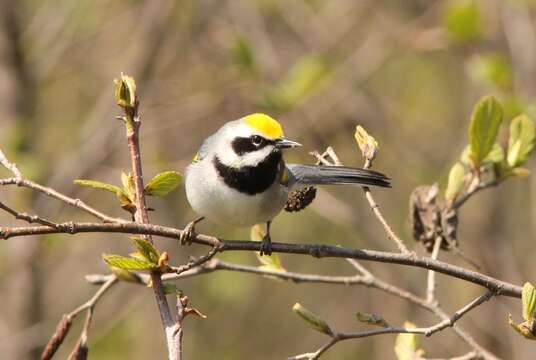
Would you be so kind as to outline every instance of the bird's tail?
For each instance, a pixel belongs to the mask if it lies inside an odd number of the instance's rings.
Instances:
[[[290,174],[291,184],[312,185],[329,185],[346,184],[386,187],[391,187],[390,179],[384,174],[371,170],[341,166],[308,165],[296,164],[286,164]]]

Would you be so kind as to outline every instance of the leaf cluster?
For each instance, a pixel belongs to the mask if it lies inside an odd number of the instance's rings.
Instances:
[[[497,140],[503,119],[503,108],[500,102],[493,96],[484,96],[476,105],[472,114],[468,133],[469,143],[463,152],[459,160],[450,170],[445,195],[446,201],[452,204],[463,191],[467,191],[469,187],[479,183],[483,173],[491,174],[492,181],[500,182],[511,176],[528,176],[528,170],[522,167],[533,152],[536,135],[534,123],[528,116],[521,114],[512,119],[510,123],[508,144],[505,149]]]

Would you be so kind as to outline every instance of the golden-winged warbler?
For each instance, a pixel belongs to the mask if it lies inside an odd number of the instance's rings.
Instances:
[[[356,185],[390,187],[389,178],[378,172],[370,170],[339,166],[285,164],[282,151],[302,145],[284,137],[283,129],[279,123],[268,115],[257,113],[227,123],[204,141],[199,151],[186,171],[185,184],[187,198],[192,208],[202,217],[188,224],[183,234],[182,241],[189,240],[193,236],[195,223],[205,218],[217,223],[235,226],[250,226],[261,223],[267,223],[267,232],[263,241],[261,253],[271,254],[270,225],[271,221],[284,207],[291,191],[302,186],[313,185],[350,184]]]

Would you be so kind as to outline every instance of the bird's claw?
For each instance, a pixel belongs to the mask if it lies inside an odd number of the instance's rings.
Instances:
[[[272,254],[271,241],[270,235],[268,234],[266,234],[263,238],[260,251],[260,256],[266,255],[269,256]]]
[[[191,221],[193,222],[188,223],[180,235],[179,239],[181,245],[191,245],[194,238],[196,237],[195,228],[196,221]]]

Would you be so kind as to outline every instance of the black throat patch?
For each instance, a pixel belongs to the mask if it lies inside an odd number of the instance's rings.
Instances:
[[[212,161],[219,175],[228,186],[240,192],[250,195],[254,195],[262,192],[268,189],[274,182],[278,176],[280,163],[282,159],[282,154],[278,151],[274,151],[264,160],[255,166],[247,166],[240,168],[234,168],[223,164],[216,155]]]

